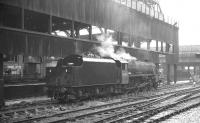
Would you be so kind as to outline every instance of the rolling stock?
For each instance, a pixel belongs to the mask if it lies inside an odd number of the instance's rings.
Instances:
[[[65,101],[73,99],[79,99],[83,97],[90,97],[102,95],[106,95],[116,93],[124,93],[132,91],[149,90],[147,89],[157,88],[156,72],[156,67],[153,63],[149,62],[145,62],[132,60],[128,62],[124,61],[115,60],[111,58],[110,59],[106,58],[107,59],[101,58],[88,58],[77,55],[72,55],[58,61],[56,67],[47,69],[47,76],[46,78],[48,90],[48,95],[57,99],[61,100],[65,100]]]

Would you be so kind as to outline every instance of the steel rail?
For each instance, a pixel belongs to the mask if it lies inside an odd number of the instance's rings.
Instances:
[[[36,117],[25,119],[20,120],[16,121],[13,122],[20,122],[18,123],[23,122],[32,121],[39,120],[45,118],[53,117],[67,114],[79,112],[87,110],[90,110],[97,109],[110,106],[115,105],[123,104],[124,103],[129,102],[132,100],[130,99],[135,100],[135,98],[127,98],[129,99],[117,102],[107,104],[101,105],[95,107],[91,107],[80,109],[75,110],[71,111],[60,112],[60,113],[55,114],[47,116],[42,116]],[[183,91],[188,91],[192,89],[197,89],[200,87],[196,87],[194,88],[190,88],[182,90],[180,90],[172,92],[165,93],[157,95],[155,95],[148,97],[141,98],[141,99],[145,99],[146,98],[146,99],[151,98],[159,97],[164,95],[176,93]]]
[[[129,108],[133,108],[133,106],[135,109],[139,109],[141,107],[146,107],[155,103],[157,103],[161,101],[163,101],[169,98],[179,95],[186,93],[188,92],[183,92],[179,94],[178,95],[177,93],[170,95],[166,97],[160,97],[159,99],[155,100],[147,101],[147,105],[146,102],[143,102],[143,104],[141,103],[136,103],[130,104],[123,106],[116,107],[102,110],[98,111],[94,111],[94,112],[87,113],[73,117],[67,117],[61,118],[58,120],[52,121],[47,122],[49,123],[53,123],[68,121],[72,120],[79,119],[86,117],[91,117],[93,115],[101,114],[107,112],[109,112],[122,109]],[[138,106],[136,107],[134,107],[134,106]],[[136,105],[141,105],[139,106]]]
[[[104,118],[100,120],[95,121],[95,123],[102,123],[106,121],[107,122],[110,120],[123,116],[128,114],[133,113],[138,109],[141,109],[142,107],[142,109],[151,105],[156,104],[166,99],[171,97],[176,96],[187,93],[187,92],[183,93],[178,93],[162,99],[158,100],[156,100],[147,104],[141,106],[136,108],[132,109],[122,112],[119,113],[108,117]],[[200,90],[194,90],[189,93],[193,93],[191,92],[196,93],[200,91]],[[138,113],[140,114],[135,116],[141,116],[142,114],[143,113]],[[186,96],[188,96],[187,94]]]
[[[123,121],[132,119],[131,122],[142,122],[151,117],[161,112],[165,111],[170,108],[177,106],[179,104],[189,101],[194,100],[198,98],[200,98],[199,94],[198,96],[193,97],[185,99],[180,100],[173,103],[162,106],[155,108],[144,111],[143,111],[139,113],[132,114],[121,118],[115,119],[117,120],[113,120],[109,122],[106,123],[110,123],[123,122]],[[160,120],[163,118],[159,119],[158,119],[154,121]],[[197,104],[200,103],[199,101]]]

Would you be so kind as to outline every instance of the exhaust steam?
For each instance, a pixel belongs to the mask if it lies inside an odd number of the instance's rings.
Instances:
[[[122,48],[120,48],[115,52],[113,44],[115,44],[113,43],[117,41],[114,41],[111,35],[105,34],[101,34],[103,35],[97,36],[97,39],[101,42],[101,46],[96,47],[96,49],[101,56],[102,57],[110,57],[116,60],[124,60],[128,61],[132,60],[136,60],[136,58],[132,56],[128,53]]]

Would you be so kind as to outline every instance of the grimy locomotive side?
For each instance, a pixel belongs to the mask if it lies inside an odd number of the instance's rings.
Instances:
[[[134,91],[148,90],[154,88],[156,89],[158,85],[158,81],[156,76],[156,68],[154,64],[150,62],[144,62],[135,60],[125,61],[121,61],[110,58],[92,58],[84,57],[77,55],[70,55],[62,59],[57,62],[57,66],[54,68],[49,68],[46,79],[48,88],[48,95],[59,100],[67,101],[73,99],[79,99],[87,97],[101,96],[106,95],[121,93],[125,93],[129,92]]]

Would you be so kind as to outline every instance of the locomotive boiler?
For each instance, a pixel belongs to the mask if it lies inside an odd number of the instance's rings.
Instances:
[[[154,64],[149,62],[145,62],[132,60],[128,62],[124,61],[115,60],[111,58],[90,58],[84,57],[77,55],[72,55],[62,59],[57,62],[57,66],[54,68],[48,68],[47,75],[46,79],[48,88],[48,95],[57,99],[62,100],[79,99],[87,97],[99,96],[134,91],[149,90],[147,89],[157,88],[157,83],[155,71],[156,68]]]

